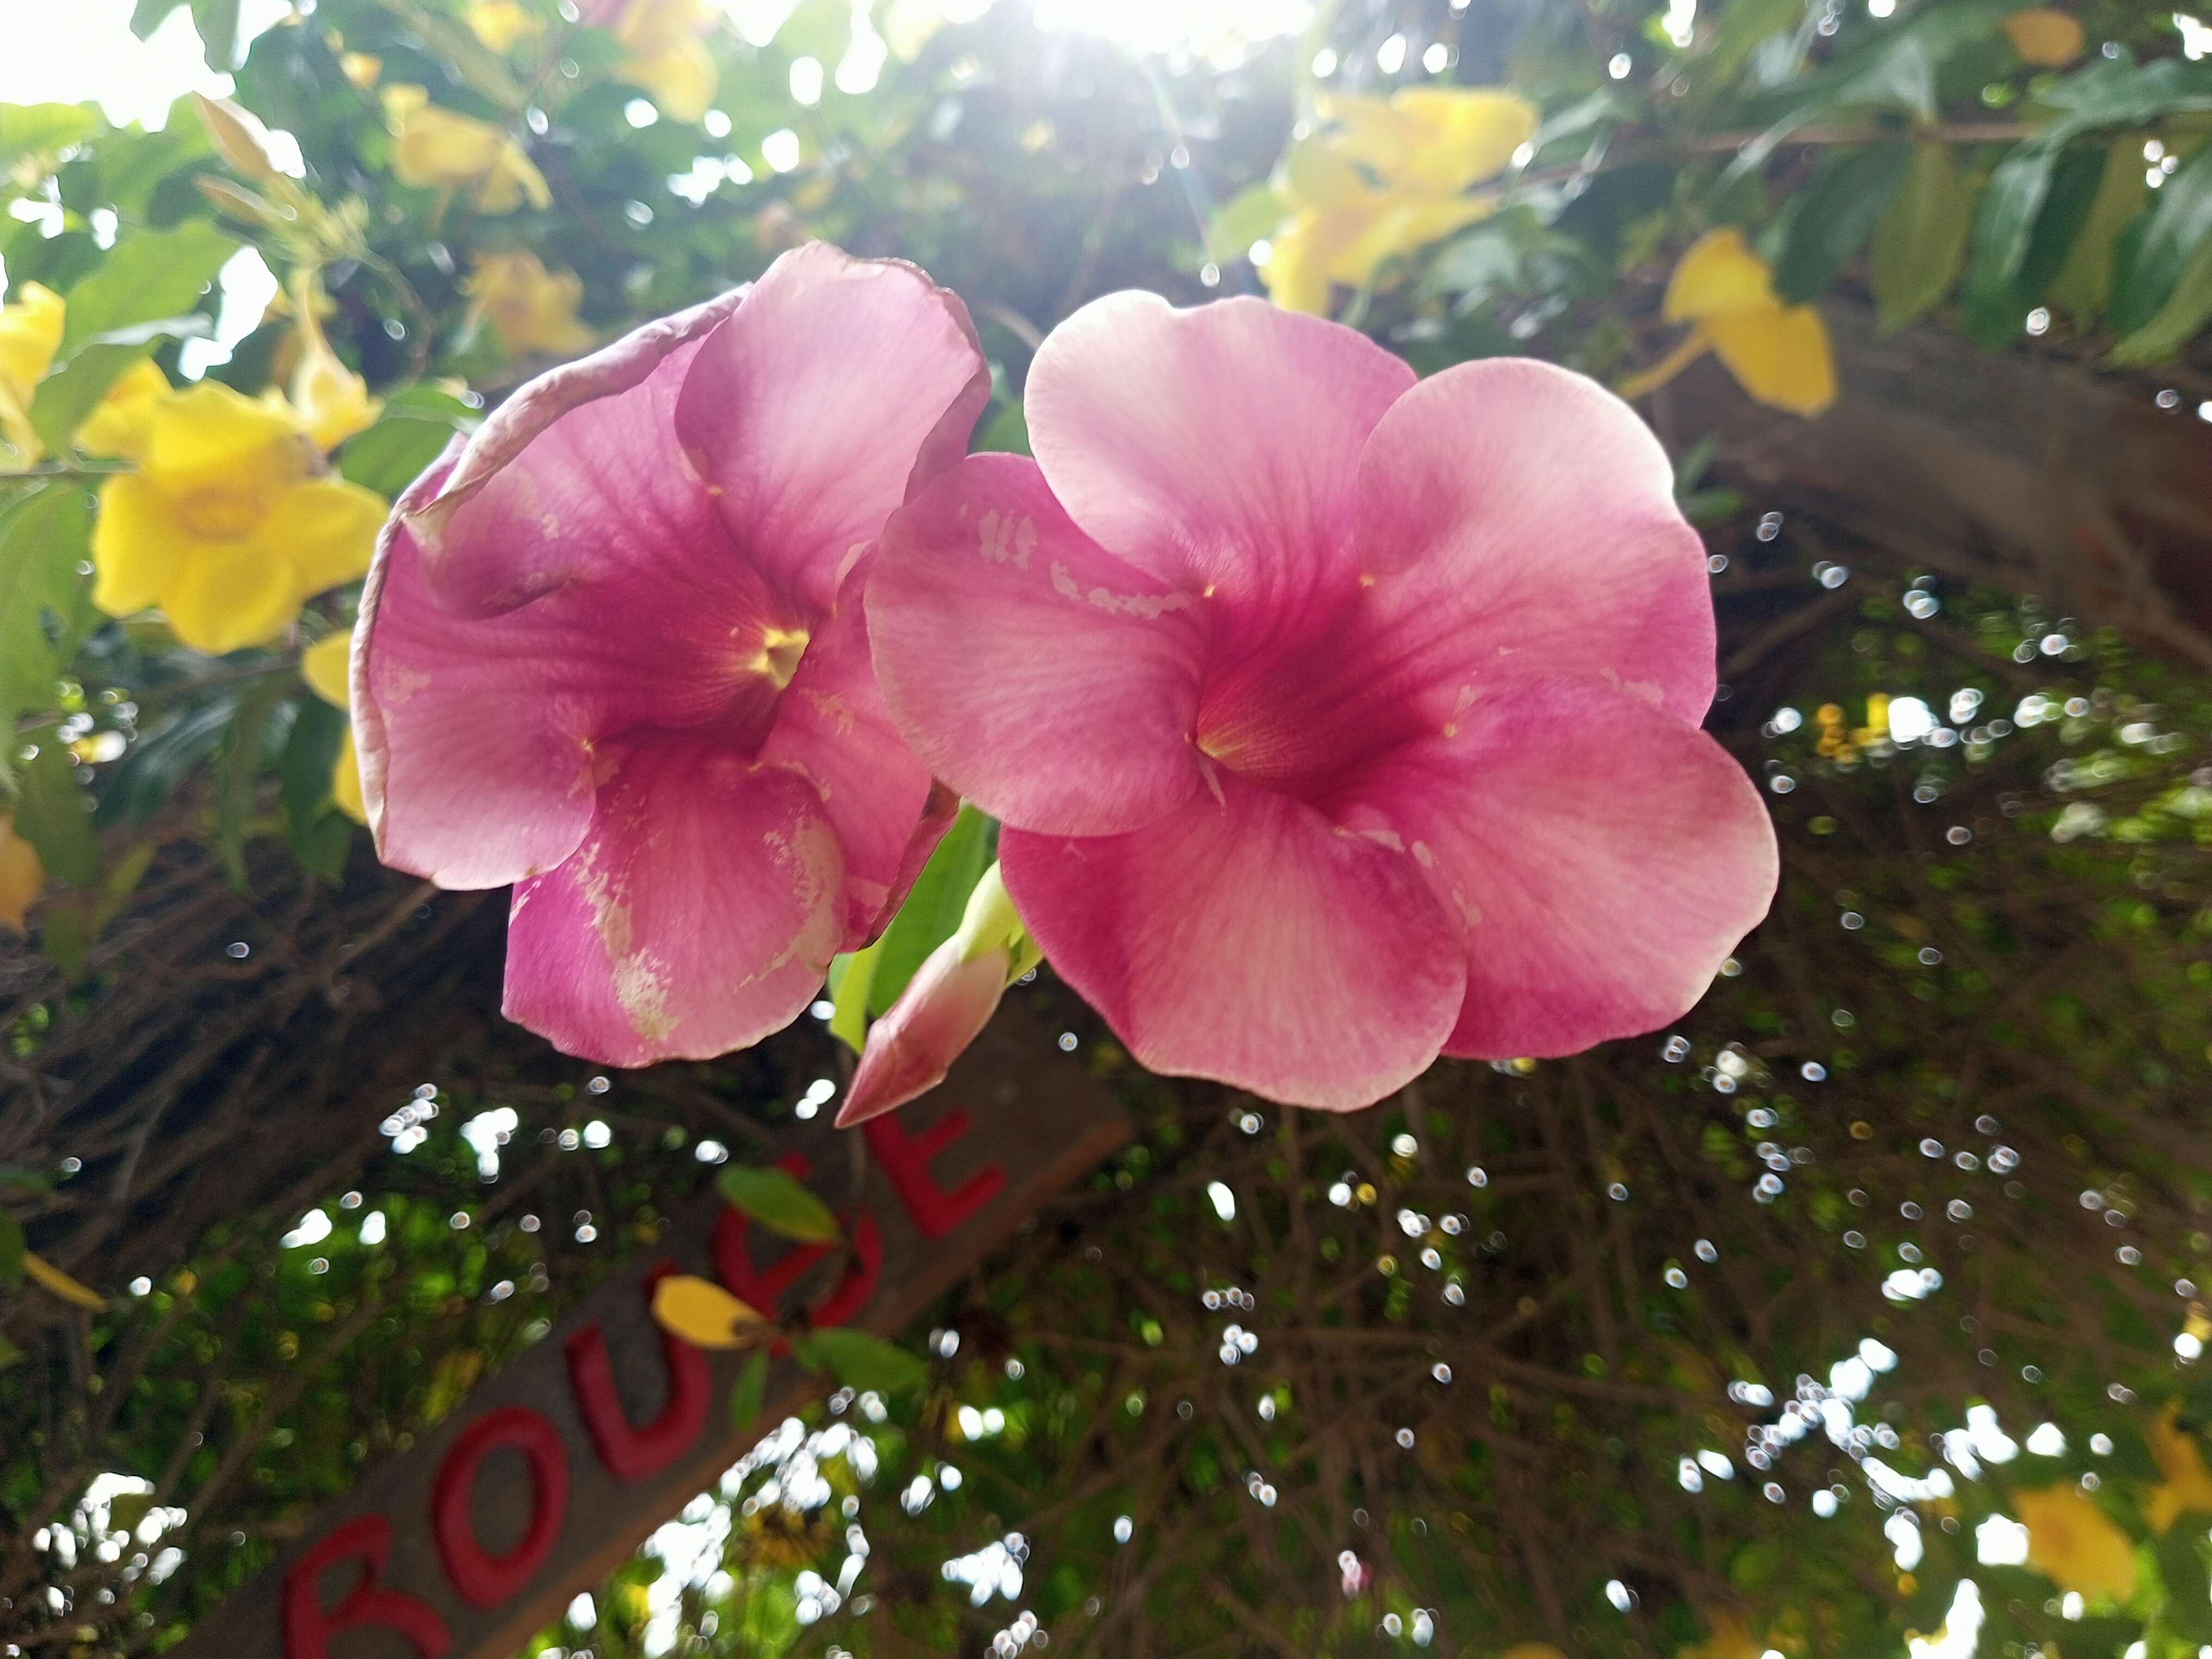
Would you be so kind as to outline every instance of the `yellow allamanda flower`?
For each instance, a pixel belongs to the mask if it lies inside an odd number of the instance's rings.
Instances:
[[[295,302],[301,355],[290,380],[289,400],[303,429],[320,448],[330,450],[374,423],[382,408],[382,401],[369,395],[365,380],[346,367],[331,347],[319,319],[319,298],[312,275],[302,274]]]
[[[2170,1402],[2150,1424],[2148,1433],[2150,1448],[2163,1480],[2147,1494],[2143,1506],[2144,1516],[2156,1533],[2166,1534],[2184,1513],[2212,1511],[2212,1470],[2207,1470],[2196,1437],[2179,1425],[2179,1402]]]
[[[1277,185],[1293,216],[1276,233],[1261,277],[1276,303],[1290,309],[1325,313],[1334,285],[1364,286],[1385,265],[1489,215],[1496,207],[1495,196],[1468,193],[1474,185],[1501,172],[1536,130],[1540,112],[1525,100],[1500,89],[1426,87],[1403,89],[1389,99],[1336,95],[1322,100],[1318,110],[1333,131],[1293,147]]]
[[[35,388],[48,370],[63,339],[66,306],[62,297],[39,283],[25,283],[17,301],[0,307],[0,440],[10,453],[0,458],[0,471],[21,470],[38,461],[44,448],[30,422],[30,409]]]
[[[27,910],[39,896],[45,884],[45,870],[39,854],[28,842],[15,833],[12,816],[0,816],[0,925],[20,933],[25,929]]]
[[[142,459],[152,411],[158,402],[171,393],[170,385],[159,365],[149,359],[138,362],[118,380],[76,434],[76,444],[92,456]]]
[[[520,43],[536,40],[544,31],[544,19],[519,0],[478,0],[467,9],[466,23],[479,41],[489,50],[504,55]]]
[[[2027,1563],[2060,1587],[2093,1600],[2105,1595],[2124,1602],[2135,1590],[2137,1571],[2135,1543],[2088,1498],[2072,1484],[2063,1483],[2043,1489],[2014,1492],[2012,1504],[2029,1534]]]
[[[1808,305],[1785,306],[1773,292],[1771,268],[1747,244],[1740,230],[1727,228],[1709,232],[1686,250],[1670,279],[1662,308],[1667,322],[1692,324],[1690,334],[1661,362],[1620,386],[1623,397],[1637,398],[1664,384],[1707,350],[1711,349],[1750,395],[1760,403],[1809,418],[1830,408],[1836,396],[1836,380],[1830,339],[1817,309]]]
[[[482,120],[432,104],[421,86],[400,85],[386,88],[383,102],[395,134],[393,172],[402,183],[464,193],[478,210],[493,216],[512,212],[526,201],[540,209],[550,204],[550,192],[543,176],[512,135]]]
[[[301,677],[318,696],[349,715],[349,659],[352,637],[350,632],[330,636],[307,647],[301,655]],[[356,822],[366,824],[367,818],[350,720],[333,769],[331,788],[333,804]]]
[[[2086,44],[2085,28],[2078,19],[2066,12],[2047,8],[2034,8],[2010,14],[2002,20],[2002,29],[2023,63],[2034,67],[2064,67],[2080,58]]]
[[[287,408],[252,399],[217,383],[204,381],[154,400],[138,449],[141,469],[106,481],[93,539],[95,605],[108,615],[123,616],[159,606],[184,644],[216,654],[270,641],[284,633],[309,597],[365,574],[386,510],[384,500],[364,488],[315,472],[320,459]]]
[[[631,0],[613,32],[627,51],[622,76],[647,91],[658,108],[672,118],[685,122],[699,121],[709,106],[718,86],[718,70],[701,37],[711,23],[711,14],[701,0]]]
[[[549,273],[535,253],[519,250],[479,253],[464,285],[477,315],[490,325],[508,355],[572,355],[589,349],[596,337],[576,316],[583,284],[574,272]]]

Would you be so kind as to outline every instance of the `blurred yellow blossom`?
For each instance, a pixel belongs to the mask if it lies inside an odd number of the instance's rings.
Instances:
[[[1276,185],[1293,216],[1278,232],[1261,274],[1276,303],[1290,309],[1325,313],[1333,285],[1364,286],[1387,264],[1490,215],[1495,197],[1467,193],[1472,185],[1502,171],[1536,130],[1540,112],[1525,100],[1500,89],[1429,87],[1402,89],[1387,100],[1364,96],[1324,97],[1318,109],[1333,131],[1293,147]]]
[[[510,356],[535,354],[572,355],[586,349],[593,342],[593,333],[576,315],[583,289],[580,279],[572,272],[549,273],[535,253],[520,250],[479,253],[464,285],[479,316],[489,324]]]
[[[2163,1480],[2146,1495],[2143,1513],[2154,1532],[2167,1532],[2184,1513],[2212,1511],[2212,1471],[2208,1471],[2195,1436],[2179,1425],[2179,1402],[2170,1402],[2149,1425],[2148,1434],[2150,1448]]]
[[[349,659],[352,637],[350,632],[330,636],[307,647],[301,654],[301,665],[303,678],[319,697],[349,714]],[[332,801],[345,815],[363,824],[368,822],[350,721],[334,766],[331,784]]]
[[[2105,1595],[2124,1601],[2134,1592],[2137,1571],[2134,1542],[2087,1496],[2069,1482],[2014,1493],[2013,1505],[2029,1534],[2027,1563],[2058,1586],[2093,1600]]]
[[[2002,27],[2023,63],[2036,67],[2063,67],[2080,58],[2087,41],[2083,25],[2073,15],[2052,8],[2039,7],[2013,13],[2002,20]]]
[[[15,833],[12,816],[0,816],[0,926],[19,932],[24,931],[28,908],[36,901],[46,882],[42,860],[30,843]]]
[[[712,15],[701,0],[631,0],[613,30],[627,51],[622,76],[645,89],[662,112],[678,121],[696,122],[706,113],[718,87],[718,70],[701,37],[711,24]]]
[[[171,392],[167,377],[155,362],[142,359],[118,380],[76,434],[76,444],[92,456],[141,459],[149,424],[154,406]]]
[[[287,408],[251,399],[218,383],[204,381],[155,399],[146,416],[138,471],[116,476],[105,484],[94,536],[94,603],[109,615],[124,616],[158,605],[185,645],[216,654],[270,641],[283,633],[311,596],[364,574],[386,508],[382,498],[359,486],[314,473],[320,459]]]
[[[21,469],[38,460],[44,449],[30,423],[30,409],[36,386],[46,373],[63,338],[66,305],[60,295],[36,283],[24,283],[16,301],[0,307],[0,437],[13,454],[0,458],[0,471]]]
[[[539,209],[550,204],[550,192],[541,173],[511,134],[485,122],[430,103],[421,86],[400,85],[386,88],[383,103],[396,134],[393,171],[403,184],[465,192],[477,210],[491,216],[512,212],[526,200]]]
[[[1836,381],[1829,337],[1817,310],[1809,305],[1785,306],[1773,292],[1771,269],[1733,228],[1705,234],[1686,252],[1669,281],[1662,311],[1667,322],[1692,324],[1690,334],[1665,360],[1620,386],[1623,397],[1638,398],[1665,383],[1710,349],[1753,398],[1770,406],[1810,418],[1826,410],[1835,400]]]
[[[341,70],[349,82],[358,88],[365,91],[374,87],[381,75],[382,59],[378,55],[355,52],[345,52],[339,59]]]
[[[478,0],[467,9],[466,20],[472,33],[487,49],[504,55],[521,42],[536,40],[544,31],[544,19],[520,0]]]
[[[300,277],[301,293],[294,301],[300,356],[290,380],[290,403],[303,428],[319,447],[329,451],[374,422],[382,407],[382,401],[369,395],[364,380],[347,368],[330,346],[317,313],[323,307],[311,274]]]

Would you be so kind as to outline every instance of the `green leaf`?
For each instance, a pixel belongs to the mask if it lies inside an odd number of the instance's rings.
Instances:
[[[886,1012],[931,951],[957,930],[969,897],[990,860],[990,820],[971,805],[963,804],[955,822],[941,841],[878,943],[879,954],[869,990],[869,1009],[877,1015]]]
[[[177,319],[195,311],[202,295],[238,245],[208,222],[195,220],[166,231],[148,232],[121,240],[103,265],[70,290],[64,338],[52,369],[37,388],[32,410],[33,424],[51,449],[61,450],[118,378],[151,351],[158,337],[178,331]]]
[[[2124,228],[2141,213],[2150,196],[2139,142],[2131,136],[2110,142],[2096,196],[2075,243],[2051,289],[2051,298],[2064,309],[2078,327],[2087,329],[2102,317],[2111,300],[2118,240]]]
[[[973,447],[976,452],[1003,453],[1027,455],[1031,453],[1024,408],[1018,398],[1000,404],[976,436]]]
[[[88,794],[77,778],[75,762],[66,744],[58,738],[53,727],[47,727],[33,735],[37,754],[21,769],[14,818],[15,832],[32,843],[48,872],[81,889],[92,887],[100,874],[100,853]]]
[[[185,3],[185,0],[137,0],[130,21],[134,34],[142,40],[151,35],[173,11]]]
[[[154,841],[146,841],[130,849],[108,870],[100,883],[89,919],[90,933],[94,941],[126,905],[150,867],[159,848]]]
[[[814,1193],[788,1172],[780,1168],[733,1165],[721,1170],[716,1185],[726,1200],[769,1230],[802,1243],[835,1243],[843,1237],[834,1213]]]
[[[1949,290],[1963,263],[1971,217],[1972,191],[1955,169],[1947,144],[1934,142],[1915,144],[1898,192],[1873,235],[1869,276],[1881,325],[1886,331],[1905,326],[1939,304]]]
[[[0,1283],[12,1287],[21,1284],[24,1275],[23,1261],[27,1249],[25,1236],[20,1223],[13,1215],[0,1210]]]
[[[2148,218],[2124,272],[2119,273],[2111,300],[2110,321],[2115,333],[2130,334],[2147,326],[2172,297],[2194,255],[2212,238],[2212,147],[2200,149],[2159,189]]]
[[[64,483],[15,494],[14,500],[0,499],[0,726],[12,731],[19,716],[52,707],[58,679],[89,620],[89,602],[77,566],[88,557],[92,512],[83,489]]]
[[[1286,215],[1286,207],[1271,184],[1264,181],[1245,190],[1216,210],[1206,228],[1206,247],[1211,257],[1224,264],[1247,258],[1253,243],[1269,237]]]
[[[0,1336],[0,1370],[4,1370],[21,1363],[27,1356],[21,1349],[4,1336]]]
[[[86,138],[105,124],[99,105],[92,102],[76,103],[46,102],[28,105],[0,104],[0,177],[9,173],[26,155],[58,149]]]
[[[342,883],[352,840],[353,822],[331,804],[333,772],[349,727],[345,713],[312,696],[301,701],[279,762],[280,799],[287,841],[301,866],[334,886]]]
[[[145,822],[152,817],[179,782],[213,750],[238,706],[236,693],[218,692],[206,702],[175,716],[149,730],[109,773],[100,801],[98,823],[100,828]]]
[[[1915,157],[1915,147],[1900,140],[1848,152],[1827,161],[1803,194],[1775,272],[1776,293],[1786,305],[1803,304],[1824,291],[1874,233]]]
[[[1975,251],[1968,277],[1965,324],[1966,332],[1986,345],[1999,346],[2020,336],[2026,318],[2063,266],[2071,247],[2093,210],[2106,163],[2101,151],[2080,149],[2042,155],[2032,167],[2012,171],[2028,145],[1998,167],[1984,195],[1974,233]]]
[[[1723,84],[1733,78],[1754,50],[1770,38],[1786,30],[1795,30],[1803,23],[1807,9],[1805,0],[1734,0],[1722,18],[1699,70],[1699,79]]]
[[[865,1045],[870,992],[883,949],[880,940],[859,951],[845,955],[834,963],[830,986],[834,1011],[828,1025],[830,1035],[842,1041],[858,1054]]]
[[[253,811],[263,757],[264,741],[272,714],[293,688],[274,676],[257,684],[239,707],[218,784],[216,817],[219,855],[234,889],[243,895],[249,889],[244,850]]]
[[[757,1349],[748,1356],[732,1389],[728,1402],[732,1429],[741,1433],[751,1427],[764,1408],[768,1368],[767,1354]]]
[[[188,0],[195,25],[203,44],[204,59],[209,68],[219,74],[228,74],[237,68],[237,39],[240,22],[240,0]]]
[[[903,1392],[925,1383],[928,1367],[920,1358],[884,1340],[845,1327],[829,1327],[793,1336],[793,1352],[811,1369],[828,1373],[843,1386],[888,1395]]]
[[[2212,319],[2212,241],[2200,246],[2164,305],[2141,327],[2121,340],[2111,354],[2111,362],[2123,365],[2143,365],[2172,357]]]
[[[347,441],[338,455],[338,470],[348,481],[362,485],[393,500],[439,457],[456,433],[455,422],[410,412],[388,410],[377,423]]]

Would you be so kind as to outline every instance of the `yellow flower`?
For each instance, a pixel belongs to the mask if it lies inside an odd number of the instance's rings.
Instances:
[[[477,0],[467,11],[467,24],[478,40],[491,52],[505,54],[520,42],[535,40],[543,33],[544,20],[519,0]]]
[[[39,854],[29,842],[14,833],[12,816],[0,816],[0,925],[21,933],[25,930],[27,912],[39,896],[45,884],[45,870]]]
[[[0,459],[0,471],[28,466],[43,454],[43,447],[30,423],[29,414],[35,387],[49,368],[63,337],[66,306],[61,296],[37,283],[25,283],[16,302],[0,307],[0,439],[14,453]]]
[[[489,323],[510,356],[534,354],[572,355],[588,349],[595,336],[576,316],[582,291],[581,280],[572,272],[548,273],[537,255],[526,250],[479,253],[465,286],[479,316]]]
[[[1753,398],[1770,406],[1810,418],[1830,408],[1837,393],[1830,340],[1818,311],[1809,305],[1785,307],[1774,293],[1771,269],[1732,228],[1707,233],[1686,252],[1670,279],[1662,309],[1666,321],[1692,323],[1691,333],[1662,362],[1621,385],[1621,396],[1637,398],[1665,383],[1710,349]]]
[[[76,443],[90,455],[142,459],[151,413],[157,404],[171,393],[168,380],[158,365],[150,359],[141,360],[116,381],[76,434]]]
[[[365,91],[374,86],[381,76],[382,60],[379,55],[354,52],[346,52],[339,58],[341,70],[350,83],[359,89]]]
[[[321,449],[330,450],[374,423],[382,408],[381,400],[369,396],[365,380],[348,368],[331,348],[318,317],[319,300],[312,275],[301,277],[301,294],[295,301],[301,355],[290,382],[290,403],[304,430]]]
[[[2136,1561],[2134,1544],[2077,1486],[2063,1483],[2042,1489],[2014,1492],[2013,1504],[2029,1533],[2027,1563],[2063,1589],[2092,1599],[2105,1595],[2125,1601],[2136,1586]]]
[[[386,89],[386,111],[395,124],[394,173],[403,184],[466,192],[477,210],[492,216],[512,212],[526,200],[541,210],[550,204],[550,192],[542,174],[511,135],[485,122],[429,103],[421,87],[402,86]]]
[[[699,0],[633,0],[614,32],[627,52],[622,76],[646,90],[662,112],[678,121],[696,122],[706,113],[718,87],[718,71],[700,36],[709,24],[708,15]]]
[[[1293,215],[1272,240],[1272,255],[1260,272],[1275,301],[1286,308],[1325,313],[1334,285],[1364,286],[1385,265],[1487,216],[1496,207],[1493,196],[1467,194],[1471,185],[1501,171],[1535,131],[1540,112],[1524,100],[1498,89],[1425,87],[1401,90],[1388,100],[1350,95],[1324,99],[1319,108],[1335,131],[1294,147],[1277,185]]]
[[[2002,20],[2002,27],[2023,63],[2036,67],[2063,67],[2074,62],[2081,55],[2086,41],[2084,27],[2075,16],[2051,8],[2035,8],[2010,14]]]
[[[2143,1511],[2154,1531],[2163,1534],[2185,1513],[2212,1510],[2212,1471],[2208,1471],[2194,1435],[2178,1425],[2179,1402],[2170,1402],[2150,1424],[2148,1440],[2163,1480],[2147,1496]]]
[[[365,573],[386,507],[380,497],[356,485],[312,473],[319,459],[288,410],[204,381],[157,400],[147,416],[140,470],[107,481],[93,538],[95,605],[110,615],[123,616],[159,605],[184,644],[216,654],[270,641],[283,635],[309,597]]]
[[[301,665],[303,678],[319,697],[349,714],[349,658],[352,636],[350,633],[328,636],[301,653]],[[345,814],[362,824],[368,823],[353,734],[349,724],[332,771],[331,789],[333,803]]]

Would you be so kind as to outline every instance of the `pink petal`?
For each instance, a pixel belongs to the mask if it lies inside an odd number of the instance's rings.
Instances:
[[[1170,585],[1216,590],[1224,609],[1271,613],[1351,587],[1358,574],[1352,549],[1358,454],[1370,430],[1415,380],[1410,368],[1352,329],[1240,297],[1180,312],[1151,294],[1119,293],[1090,303],[1054,329],[1036,356],[1024,388],[1032,448],[1051,488],[1076,524],[1109,551]]]
[[[1455,934],[1411,859],[1370,839],[1343,832],[1297,801],[1224,777],[1220,799],[1209,792],[1148,828],[1115,837],[1062,839],[1006,829],[1000,840],[1003,876],[1025,922],[1056,970],[1103,1015],[1140,1063],[1158,1073],[1212,1077],[1283,1103],[1347,1110],[1366,1105],[1405,1084],[1434,1060],[1464,1000],[1465,963]]]
[[[1175,591],[1105,552],[1073,525],[1027,458],[989,453],[965,459],[891,517],[869,578],[867,607],[884,692],[921,757],[939,776],[1006,822],[1046,833],[1115,834],[1152,822],[1188,800],[1201,785],[1201,761],[1190,739],[1199,696],[1204,632],[1196,594]]]
[[[1662,1026],[1693,1006],[1733,948],[1764,916],[1777,885],[1778,858],[1771,823],[1752,781],[1719,744],[1689,722],[1600,683],[1538,680],[1489,691],[1459,720],[1455,735],[1437,734],[1382,759],[1339,809],[1348,823],[1399,838],[1461,930],[1468,963],[1466,1001],[1446,1050],[1486,1058],[1559,1055]]]
[[[808,781],[843,847],[848,911],[842,948],[858,948],[883,927],[895,889],[902,894],[921,866],[905,869],[933,787],[929,770],[907,746],[892,721],[872,666],[867,623],[857,574],[848,581],[831,617],[815,629],[794,674],[775,706],[773,725],[757,755],[760,766],[782,769]],[[932,848],[958,808],[955,801],[928,842]]]
[[[499,885],[550,868],[574,850],[591,821],[596,744],[624,731],[712,726],[732,743],[759,743],[767,734],[775,687],[732,642],[787,614],[747,565],[732,556],[718,522],[708,517],[696,541],[674,540],[617,576],[580,575],[505,612],[470,617],[447,611],[432,589],[415,510],[448,482],[451,453],[406,492],[384,532],[362,601],[352,696],[369,818],[385,862],[459,889]],[[447,540],[448,571],[465,570],[485,546],[475,526]]]
[[[929,955],[887,1012],[868,1029],[863,1053],[835,1127],[846,1128],[898,1108],[941,1083],[952,1064],[988,1024],[1003,995],[1011,957],[1005,948],[988,950],[973,960],[963,960],[963,945],[956,938],[945,940]]]
[[[654,737],[611,747],[592,828],[575,853],[556,870],[516,885],[509,928],[504,1013],[570,1053],[605,1064],[635,1066],[672,1057],[705,1059],[755,1042],[787,1025],[815,996],[843,933],[842,862],[836,832],[809,786],[787,772],[759,768],[708,739]]]
[[[675,426],[694,468],[717,490],[720,511],[738,548],[783,587],[826,611],[850,562],[879,534],[885,516],[916,487],[958,459],[989,393],[988,373],[963,304],[913,265],[886,260],[856,260],[818,242],[783,255],[753,287],[729,324],[710,336],[676,405]]]
[[[1691,720],[1701,720],[1714,691],[1715,630],[1704,544],[1674,504],[1673,470],[1659,442],[1626,404],[1587,378],[1532,360],[1491,360],[1449,368],[1406,394],[1376,425],[1359,466],[1358,544],[1362,571],[1376,578],[1364,641],[1350,648],[1432,679],[1448,696],[1503,673],[1603,678]]]
[[[704,487],[684,463],[672,428],[677,398],[702,338],[738,307],[743,292],[732,292],[685,312],[647,325],[604,349],[529,381],[487,419],[465,448],[442,489],[403,509],[422,547],[429,583],[443,604],[461,613],[480,616],[503,611],[573,580],[646,571],[672,546],[729,556]]]

